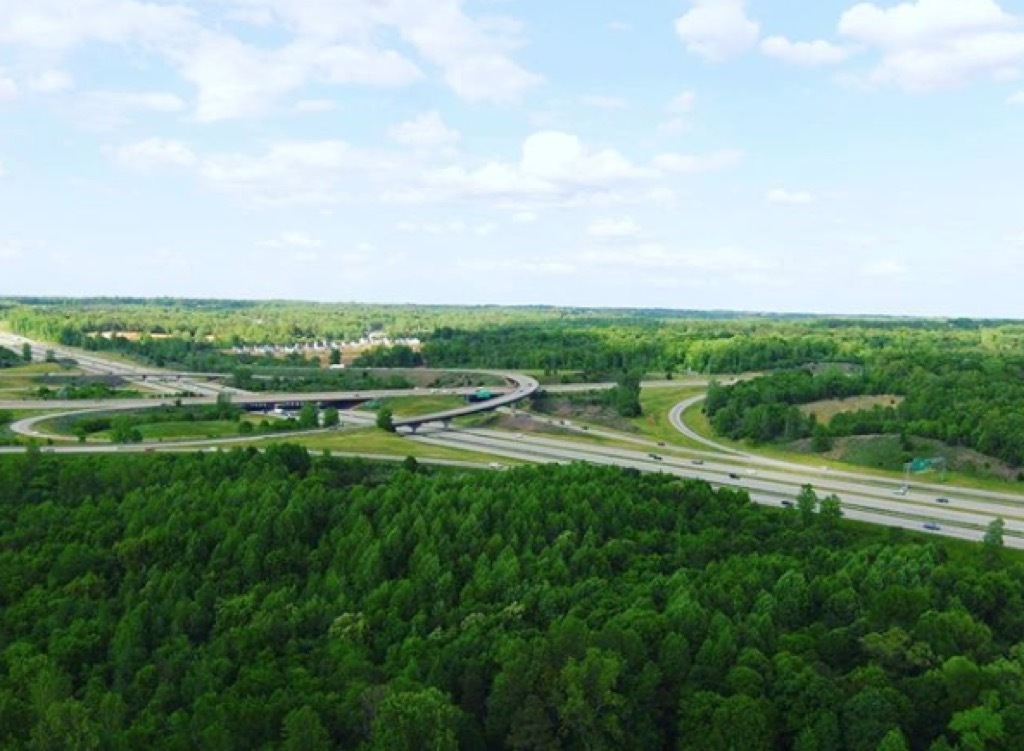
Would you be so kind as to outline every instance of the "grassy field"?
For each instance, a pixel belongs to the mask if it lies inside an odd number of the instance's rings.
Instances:
[[[409,417],[430,414],[468,405],[465,398],[457,395],[426,394],[422,396],[400,397],[390,397],[380,400],[382,406],[390,408],[396,417]]]
[[[367,428],[356,430],[324,433],[312,436],[290,439],[286,436],[274,437],[272,441],[294,443],[305,446],[311,450],[328,450],[340,452],[350,452],[392,455],[400,457],[411,456],[418,458],[431,458],[486,463],[497,461],[504,465],[516,464],[516,461],[482,453],[424,444],[373,428]],[[271,442],[265,439],[261,445]]]
[[[883,407],[896,406],[903,401],[904,397],[895,395],[869,395],[830,400],[825,400],[806,404],[799,407],[800,411],[807,415],[814,414],[820,423],[827,424],[836,414],[864,410],[870,410],[877,406]]]
[[[703,389],[690,387],[641,389],[641,404],[644,414],[640,417],[630,420],[642,434],[675,446],[708,450],[705,446],[679,433],[670,423],[668,417],[671,408],[677,403],[702,392]]]
[[[141,424],[137,426],[145,441],[180,440],[228,437],[239,435],[238,423],[227,421],[182,421],[147,424]],[[89,440],[110,441],[110,431],[101,431],[89,436]],[[255,423],[255,420],[247,420]]]
[[[80,371],[73,369],[66,369],[55,363],[34,363],[10,368],[0,369],[0,399],[4,396],[13,397],[29,390],[34,390],[46,384],[46,380],[41,377],[51,373],[68,376],[78,375]]]

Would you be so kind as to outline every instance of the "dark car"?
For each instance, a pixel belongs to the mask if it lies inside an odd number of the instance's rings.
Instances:
[[[659,461],[661,462],[662,458],[661,456],[654,453],[649,453],[648,456],[652,459]]]
[[[936,497],[936,502],[942,504],[947,504],[950,502],[948,498],[944,497],[938,497],[937,499]]]
[[[740,479],[740,478],[739,474],[731,472],[728,475],[729,478],[734,479]]]
[[[928,522],[923,525],[924,529],[932,531],[937,531],[941,529],[940,525],[936,523],[932,522]]]
[[[790,508],[794,507],[794,502],[789,500],[784,500],[780,502],[783,507]]]
[[[690,462],[694,465],[698,465],[699,466],[704,464],[704,460],[700,459],[695,459]]]

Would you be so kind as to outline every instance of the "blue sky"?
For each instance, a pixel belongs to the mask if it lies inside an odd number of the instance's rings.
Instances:
[[[770,0],[649,0],[645,2],[558,0],[0,0],[0,294],[156,295],[392,302],[537,304],[1024,317],[1024,3],[992,0],[918,0],[904,3]]]

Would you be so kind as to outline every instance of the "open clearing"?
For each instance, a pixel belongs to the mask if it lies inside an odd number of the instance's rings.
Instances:
[[[896,407],[903,401],[904,397],[896,395],[867,395],[820,401],[799,406],[800,411],[807,415],[814,414],[819,423],[826,424],[837,414],[865,410],[870,410],[876,407]]]

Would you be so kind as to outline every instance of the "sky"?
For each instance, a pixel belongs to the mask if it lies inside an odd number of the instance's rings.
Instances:
[[[102,295],[304,299],[346,302],[558,305],[1024,318],[1024,0],[919,0],[899,3],[826,0],[273,0],[0,0],[0,295]]]

